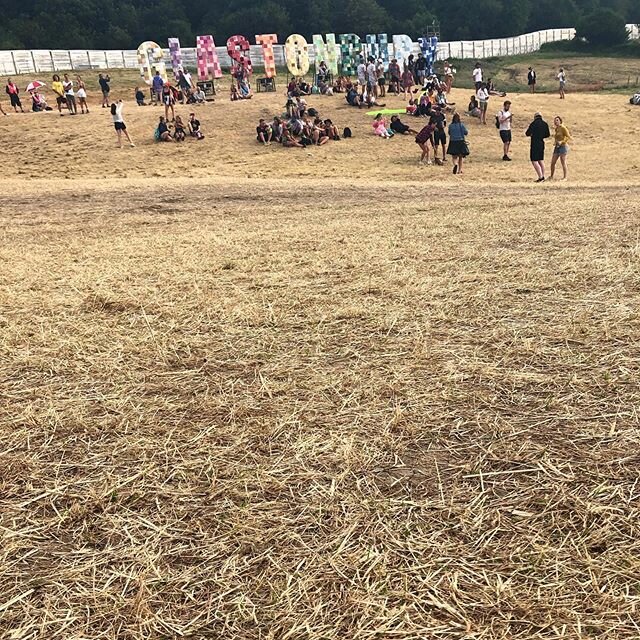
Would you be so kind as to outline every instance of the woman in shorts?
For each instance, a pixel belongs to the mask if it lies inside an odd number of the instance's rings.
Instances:
[[[129,135],[122,115],[124,106],[122,100],[119,100],[117,104],[113,102],[110,106],[111,114],[118,141],[118,148],[122,148],[122,135],[123,133],[132,148],[135,146]]]
[[[171,115],[172,121],[175,121],[175,112],[174,107],[176,100],[172,89],[166,82],[162,88],[162,100],[165,110],[165,120],[168,121],[169,119],[169,111],[171,111]]]
[[[488,106],[489,96],[489,92],[485,83],[482,83],[478,89],[476,93],[477,98],[479,103],[480,115],[480,123],[486,125],[487,123],[486,118]]]
[[[561,116],[555,116],[554,121],[555,130],[554,137],[554,147],[551,164],[550,180],[554,178],[555,169],[558,159],[560,159],[563,172],[563,180],[567,180],[567,169],[566,160],[569,149],[568,144],[571,138],[568,128],[563,123]]]
[[[81,109],[81,113],[84,114],[84,113],[88,114],[89,112],[87,101],[86,85],[82,79],[78,74],[76,78],[78,88],[76,92],[76,96],[78,100],[78,103]]]

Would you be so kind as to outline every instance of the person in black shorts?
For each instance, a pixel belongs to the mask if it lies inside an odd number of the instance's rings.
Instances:
[[[435,105],[429,122],[435,125],[433,136],[434,156],[435,163],[440,165],[446,162],[446,147],[447,143],[446,126],[446,119],[440,105]],[[438,147],[442,146],[442,159],[438,159]]]
[[[530,147],[530,159],[538,178],[535,182],[545,182],[545,177],[544,155],[545,153],[545,139],[550,137],[550,131],[548,125],[543,119],[541,113],[536,112],[534,119],[529,126],[525,134],[531,140]]]

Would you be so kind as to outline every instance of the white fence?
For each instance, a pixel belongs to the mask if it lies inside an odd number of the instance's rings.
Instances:
[[[9,75],[43,73],[72,70],[79,71],[94,69],[118,69],[138,67],[137,54],[135,50],[17,50],[13,51],[0,51],[0,75]],[[482,59],[497,56],[528,54],[539,50],[543,43],[572,39],[575,35],[575,29],[566,28],[544,30],[509,38],[475,41],[464,41],[442,42],[438,44],[438,59]],[[181,48],[184,66],[196,68],[196,48]],[[277,66],[285,66],[284,45],[274,45],[275,62]],[[250,52],[251,59],[259,68],[262,64],[262,47],[252,46]],[[230,60],[225,47],[216,47],[222,68],[230,67]],[[638,25],[627,25],[632,39],[639,39]],[[314,60],[314,48],[310,43],[309,56],[312,64]],[[165,60],[170,68],[169,48],[165,47]],[[419,51],[418,43],[414,43],[415,54]],[[393,51],[393,46],[390,42],[390,55]]]

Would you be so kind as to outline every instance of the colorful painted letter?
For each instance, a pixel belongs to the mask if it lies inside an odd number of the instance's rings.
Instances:
[[[431,37],[423,36],[418,39],[419,46],[427,62],[427,73],[430,74],[433,72],[433,64],[435,63],[437,55],[437,45],[438,41],[437,37]]]
[[[366,34],[366,41],[368,48],[368,54],[377,60],[382,59],[386,71],[388,69],[389,59],[389,51],[387,34],[378,34],[377,38],[372,34]]]
[[[198,71],[198,77],[200,81],[221,78],[223,74],[216,50],[214,39],[212,35],[201,35],[196,37],[196,51]]]
[[[147,84],[151,85],[153,77],[157,71],[166,83],[167,77],[165,64],[163,60],[163,50],[158,44],[152,41],[145,41],[139,45],[137,52],[138,61],[140,68],[140,73],[142,78]]]
[[[232,60],[232,70],[236,71],[236,68],[242,64],[246,69],[248,74],[252,74],[252,65],[250,57],[250,45],[247,39],[241,35],[233,35],[227,41],[227,50],[228,54]]]
[[[181,48],[179,38],[168,38],[168,43],[174,77],[177,82],[178,78],[178,73],[182,66]]]
[[[273,45],[278,42],[277,34],[263,34],[255,36],[256,43],[262,46],[263,55],[264,61],[265,75],[268,79],[276,76],[276,66]]]
[[[335,34],[331,33],[326,34],[326,46],[321,35],[317,34],[313,35],[313,43],[315,50],[315,57],[316,69],[321,61],[325,61],[330,72],[333,76],[338,76],[338,58],[337,54]]]
[[[287,39],[285,43],[285,52],[286,60],[289,71],[293,76],[298,77],[305,76],[309,69],[309,65],[308,44],[306,40],[302,35],[296,34],[292,34]]]
[[[409,56],[413,51],[413,42],[409,36],[405,35],[394,35],[393,37],[394,55],[403,70]]]
[[[362,45],[359,37],[355,34],[340,34],[339,38],[340,42],[341,55],[342,59],[341,63],[343,75],[348,76],[354,75],[356,71],[358,63],[358,58],[362,53]]]

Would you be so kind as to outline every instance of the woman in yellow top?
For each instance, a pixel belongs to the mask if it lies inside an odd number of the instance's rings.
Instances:
[[[550,179],[553,179],[555,170],[556,162],[560,159],[563,171],[563,180],[567,180],[567,171],[566,158],[569,150],[568,143],[571,139],[571,138],[568,128],[564,125],[561,117],[557,115],[554,119],[555,131],[554,138],[555,144],[551,164],[551,170]]]
[[[52,83],[51,87],[56,95],[56,100],[59,113],[62,115],[62,105],[66,105],[66,99],[64,95],[65,93],[62,83],[58,74],[53,75]]]

